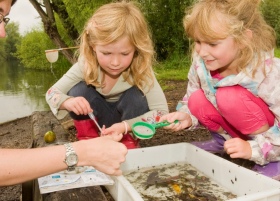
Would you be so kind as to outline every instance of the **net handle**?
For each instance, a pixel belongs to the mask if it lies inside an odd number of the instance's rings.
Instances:
[[[79,46],[76,46],[74,47],[61,48],[57,49],[45,50],[46,53],[49,52],[62,51],[60,50],[72,49],[79,48]]]

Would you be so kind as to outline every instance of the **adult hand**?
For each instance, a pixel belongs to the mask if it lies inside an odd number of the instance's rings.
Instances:
[[[122,139],[122,135],[114,135],[110,136],[100,137],[88,140],[79,141],[74,143],[74,147],[77,152],[79,159],[78,165],[81,166],[89,165],[104,173],[109,175],[113,175],[117,176],[122,174],[120,167],[121,163],[125,162],[125,158],[127,153],[127,149],[124,144],[117,142]]]
[[[192,122],[189,114],[182,112],[175,112],[164,115],[160,118],[159,122],[166,121],[167,121],[172,124],[168,126],[163,127],[166,129],[170,129],[174,131],[177,131],[182,130],[191,126],[192,124]],[[176,120],[180,121],[177,123],[173,123]]]
[[[227,154],[229,154],[231,158],[237,158],[250,159],[252,155],[252,150],[250,145],[249,142],[246,141],[240,138],[234,138],[227,140],[224,144],[224,148]]]
[[[66,110],[74,112],[77,115],[87,115],[89,113],[93,112],[93,111],[90,106],[89,102],[83,97],[72,97],[64,101],[61,105],[60,109],[66,109]]]

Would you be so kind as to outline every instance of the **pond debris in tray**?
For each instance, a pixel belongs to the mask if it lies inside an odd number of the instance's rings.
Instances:
[[[158,166],[151,168],[145,168],[139,169],[135,171],[123,173],[126,178],[138,192],[142,197],[146,201],[163,201],[167,200],[178,201],[220,201],[232,199],[238,197],[233,194],[223,187],[219,185],[189,164],[183,163],[176,163],[178,164]]]
[[[149,174],[147,180],[145,184],[148,185],[152,185],[156,184],[165,183],[173,181],[177,179],[179,179],[179,175],[177,176],[170,177],[164,178],[159,178],[159,174],[158,171],[153,171],[153,172]]]

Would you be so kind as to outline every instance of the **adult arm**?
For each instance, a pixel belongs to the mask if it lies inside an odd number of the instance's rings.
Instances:
[[[64,145],[57,145],[57,146],[29,149],[0,149],[0,186],[6,186],[20,183],[67,169],[67,166],[64,161],[66,151]],[[89,140],[85,140],[72,143],[73,147],[77,154],[79,160],[77,166],[92,166],[100,171],[110,175],[121,175],[120,164],[125,161],[125,157],[127,153],[127,149],[123,144],[118,142],[122,137],[123,135],[115,136],[109,136],[97,138]]]

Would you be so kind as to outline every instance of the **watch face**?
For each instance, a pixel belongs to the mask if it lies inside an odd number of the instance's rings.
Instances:
[[[76,165],[78,160],[77,159],[77,155],[74,153],[70,153],[67,158],[66,161],[67,165],[70,166]]]

